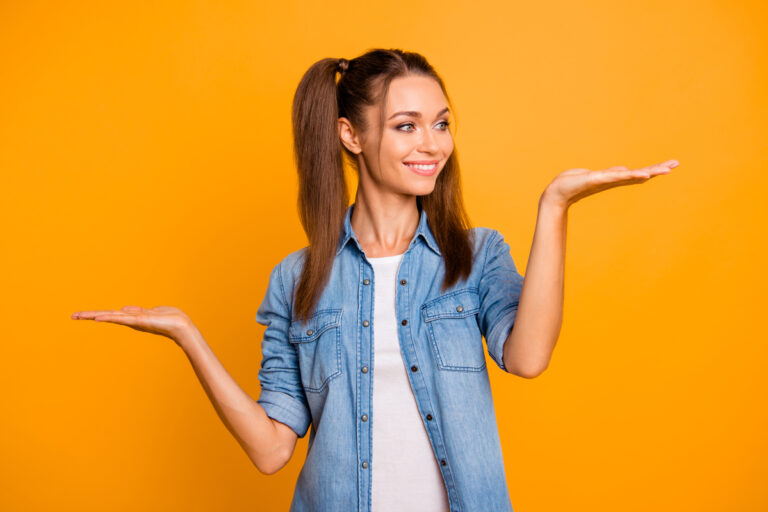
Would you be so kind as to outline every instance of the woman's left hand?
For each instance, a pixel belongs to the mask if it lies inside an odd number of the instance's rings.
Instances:
[[[645,182],[653,176],[670,173],[672,169],[680,164],[675,160],[671,160],[639,169],[630,169],[624,166],[617,166],[595,171],[580,168],[567,170],[557,175],[547,187],[544,194],[550,199],[555,201],[566,207],[586,196],[614,187]]]

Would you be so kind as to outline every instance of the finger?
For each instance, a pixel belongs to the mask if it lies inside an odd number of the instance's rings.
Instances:
[[[72,314],[71,319],[90,319],[97,315],[110,313],[129,312],[134,313],[143,312],[146,310],[142,307],[133,305],[129,305],[123,307],[120,311],[114,310],[93,310],[76,312]]]
[[[98,315],[94,317],[94,321],[101,322],[109,322],[131,326],[139,326],[143,324],[143,316],[132,314],[123,314],[119,313],[115,313]]]
[[[646,178],[650,177],[647,173],[641,170],[632,170],[625,166],[614,166],[604,170],[610,173],[612,172],[610,181],[632,180],[640,178]]]
[[[666,174],[670,173],[672,168],[677,167],[679,164],[678,160],[670,160],[649,166],[639,169],[651,175]]]
[[[672,160],[668,160],[668,161],[664,163],[669,169],[674,168],[680,165],[680,164],[677,160],[673,159]]]
[[[617,168],[614,167],[599,171],[594,172],[595,177],[599,183],[616,183],[626,181],[634,181],[640,179],[640,180],[649,178],[652,175],[644,169],[629,169],[626,167],[622,166]]]
[[[628,171],[625,175],[627,179],[646,179],[662,174],[668,174],[671,172],[669,168],[663,164],[657,164],[655,165],[646,167],[638,169],[632,169]]]
[[[73,319],[90,319],[97,315],[102,314],[115,313],[119,312],[115,310],[89,310],[87,311],[81,311],[73,313],[72,316]]]

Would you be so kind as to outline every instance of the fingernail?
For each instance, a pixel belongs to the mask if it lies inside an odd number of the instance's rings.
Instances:
[[[673,168],[674,168],[680,165],[676,160],[672,160],[668,163],[668,167]]]

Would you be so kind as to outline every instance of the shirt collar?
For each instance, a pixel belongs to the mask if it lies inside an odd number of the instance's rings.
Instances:
[[[416,239],[420,236],[424,239],[428,247],[439,256],[441,256],[441,252],[435,239],[428,225],[426,211],[420,207],[420,220],[415,234],[409,245],[408,250],[412,247]],[[349,240],[353,240],[359,249],[363,252],[351,225],[351,216],[355,204],[353,203],[347,209],[344,221],[343,229],[336,254],[338,255],[345,246]]]

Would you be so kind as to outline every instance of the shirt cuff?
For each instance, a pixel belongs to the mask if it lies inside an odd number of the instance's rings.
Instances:
[[[257,401],[264,409],[267,415],[276,420],[289,426],[301,439],[305,435],[311,422],[311,415],[304,404],[287,394],[282,392],[262,389],[260,396]]]
[[[503,362],[503,357],[504,345],[513,327],[517,312],[517,307],[503,316],[494,326],[486,338],[489,353],[491,357],[502,370],[509,373]]]

